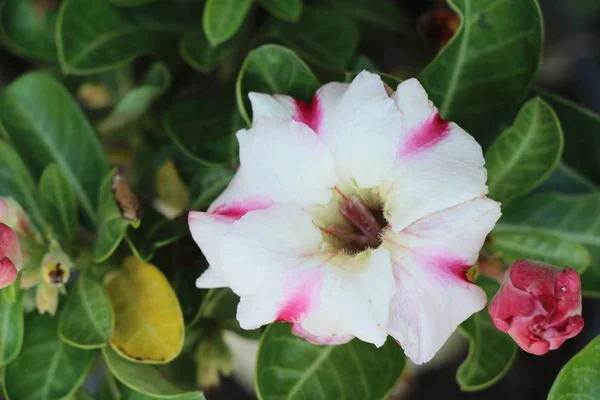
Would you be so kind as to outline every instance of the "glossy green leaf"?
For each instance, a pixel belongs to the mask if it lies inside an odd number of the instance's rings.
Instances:
[[[77,228],[77,205],[76,196],[71,187],[69,182],[58,165],[52,162],[43,172],[39,184],[39,201],[46,217],[53,229],[53,233],[67,242],[73,239],[73,236]]]
[[[537,72],[540,63],[543,39],[542,17],[536,0],[448,0],[449,5],[461,16],[461,26],[452,39],[420,74],[419,79],[443,117],[456,122],[476,137],[481,144],[485,147],[496,133],[491,122],[500,120],[513,111],[516,104],[528,92]]]
[[[112,189],[112,181],[116,170],[112,170],[105,178],[101,186],[99,195],[98,222],[97,235],[93,250],[94,262],[101,262],[107,259],[116,249],[125,236],[129,222],[123,218],[118,206],[115,201]]]
[[[82,272],[68,292],[65,306],[60,316],[59,331],[62,340],[75,347],[88,348],[96,348],[105,346],[110,340],[114,324],[114,317],[112,307],[103,283],[88,272]]]
[[[204,396],[199,392],[182,394],[175,397],[153,396],[146,395],[142,393],[138,392],[124,386],[121,390],[121,400],[165,400],[169,399],[184,400],[203,400]]]
[[[302,13],[302,0],[258,0],[259,4],[263,7],[272,15],[277,18],[281,20],[292,22],[296,22],[300,17]]]
[[[33,179],[19,156],[9,145],[0,140],[0,196],[14,198],[23,208],[29,216],[39,228],[45,230],[48,224],[37,198],[37,190]]]
[[[54,34],[58,6],[50,2],[14,0],[6,0],[0,6],[0,37],[7,48],[19,55],[35,60],[57,62],[57,53]]]
[[[98,129],[102,132],[108,132],[117,130],[134,121],[150,110],[152,103],[168,89],[171,83],[171,74],[165,64],[159,62],[151,66],[147,72],[141,84],[127,93],[118,103],[107,118],[101,122]]]
[[[362,54],[357,54],[351,61],[347,68],[349,71],[353,71],[357,74],[363,70],[373,71],[377,71],[378,67],[375,62],[366,56]],[[346,72],[346,81],[349,77],[349,73],[350,72]],[[352,74],[352,77],[357,76],[354,74]]]
[[[320,4],[325,4],[330,7],[349,16],[356,21],[360,23],[384,29],[391,32],[400,33],[405,33],[409,29],[414,29],[409,18],[395,2],[387,0],[321,0]]]
[[[251,0],[206,0],[203,15],[203,28],[209,42],[214,46],[221,44],[234,36],[236,32],[240,29],[252,3]]]
[[[8,300],[5,296],[0,294],[0,367],[3,367],[15,360],[21,350],[23,342],[24,330],[22,295],[17,295],[17,298],[12,301]]]
[[[251,120],[250,103],[248,96],[248,92],[254,92],[272,94],[284,94],[308,101],[319,87],[319,82],[308,66],[292,51],[282,46],[269,44],[260,47],[250,52],[244,62],[238,76],[236,86],[237,103],[240,112],[249,125]]]
[[[141,55],[151,53],[158,53],[171,49],[177,36],[183,32],[185,25],[181,23],[181,16],[177,15],[177,10],[168,0],[130,9],[112,6],[108,1],[64,0],[60,9],[57,24],[57,43],[59,60],[63,72],[69,74],[89,74],[109,70],[126,63]]]
[[[561,370],[555,380],[548,395],[548,400],[590,400],[600,398],[600,335],[594,339],[583,349],[572,358]]]
[[[583,245],[590,253],[592,262],[582,277],[582,291],[584,295],[600,296],[600,233],[600,192],[581,195],[570,195],[547,193],[540,194],[523,199],[516,200],[507,207],[503,208],[503,215],[492,234],[507,232],[525,235],[533,235],[541,233],[555,236],[567,242],[573,242]]]
[[[583,273],[591,263],[591,256],[585,247],[581,244],[575,241],[565,239],[553,234],[544,232],[529,232],[525,233],[521,232],[517,229],[513,231],[507,229],[492,233],[491,239],[487,247],[495,252],[503,258],[507,263],[512,263],[520,259],[531,259],[541,261],[552,265],[563,266],[567,265],[575,269],[580,273]]]
[[[156,250],[168,245],[189,234],[189,229],[186,215],[170,220],[162,217],[158,220],[152,221],[148,221],[150,215],[145,215],[142,225],[137,229],[129,229],[125,238],[133,254],[142,261],[150,261],[153,257]]]
[[[93,400],[94,398],[93,396],[83,389],[78,389],[75,394],[68,399],[70,400]]]
[[[234,171],[230,168],[223,166],[215,166],[207,167],[203,166],[198,168],[190,183],[191,199],[190,210],[205,210],[223,191],[227,186],[233,177]]]
[[[203,393],[196,391],[186,391],[175,386],[160,373],[155,367],[148,365],[136,363],[123,358],[110,348],[104,348],[102,351],[107,366],[117,379],[129,388],[138,393],[160,399],[177,399],[181,400],[204,399]]]
[[[307,7],[297,23],[287,23],[279,20],[272,25],[271,30],[273,37],[295,50],[298,54],[311,63],[321,67],[335,71],[344,71],[357,50],[359,39],[359,32],[352,19],[337,11],[326,8]]]
[[[560,162],[551,173],[536,190],[536,192],[554,192],[570,194],[579,194],[600,190],[600,187],[573,168],[567,165],[563,162]]]
[[[481,390],[492,385],[504,376],[510,367],[517,352],[517,347],[511,337],[500,331],[494,326],[486,308],[473,315],[460,326],[460,330],[470,342],[469,353],[466,359],[459,367],[456,377],[462,391],[470,391]],[[485,276],[480,276],[477,283],[486,293],[489,303],[499,288],[499,283]]]
[[[237,157],[237,139],[235,135],[238,130],[244,127],[244,122],[237,109],[234,96],[210,96],[201,100],[191,101],[182,101],[177,103],[169,110],[164,119],[165,130],[175,145],[186,155],[197,162],[207,165],[217,163],[232,163]]]
[[[395,386],[405,365],[405,357],[400,346],[390,338],[380,349],[370,344],[356,339],[344,345],[328,346],[317,346],[295,336],[290,331],[290,325],[277,323],[270,326],[262,337],[258,355],[256,377],[256,389],[260,398],[266,400],[286,398],[337,399],[384,399]]]
[[[41,316],[36,313],[28,316],[25,321],[25,333],[22,350],[16,360],[5,368],[3,372],[4,388],[6,396],[12,400],[51,400],[67,398],[74,394],[83,381],[90,367],[95,354],[93,351],[84,350],[73,347],[60,341],[57,332],[58,319],[47,315]]]
[[[189,31],[181,38],[179,45],[179,51],[182,58],[193,68],[201,72],[207,73],[213,70],[219,62],[230,55],[240,43],[242,38],[242,30],[235,35],[230,39],[216,46],[211,45],[202,29],[199,27]]]
[[[110,3],[121,7],[138,7],[140,6],[149,4],[158,0],[109,0]]]
[[[374,73],[380,76],[381,80],[391,88],[395,91],[397,87],[402,81],[401,79],[392,75],[376,71],[377,70],[368,71]],[[354,79],[361,71],[355,72],[345,72],[345,83],[351,83]]]
[[[553,107],[561,122],[565,135],[565,146],[563,159],[566,164],[582,174],[589,179],[593,181],[596,185],[600,184],[600,141],[600,115],[586,108],[582,107],[556,95],[537,89],[536,92],[540,95]]]
[[[491,145],[485,155],[488,178],[489,196],[495,200],[506,203],[515,198],[526,194],[535,188],[545,179],[560,160],[563,147],[563,136],[559,120],[548,104],[539,98],[534,98],[525,104],[517,116],[513,125],[502,133]]]
[[[38,174],[49,164],[55,162],[69,182],[79,201],[80,206],[91,221],[95,221],[95,206],[101,181],[108,171],[108,164],[101,146],[91,126],[73,99],[60,83],[46,74],[34,72],[24,75],[6,88],[0,98],[0,127],[32,171]]]

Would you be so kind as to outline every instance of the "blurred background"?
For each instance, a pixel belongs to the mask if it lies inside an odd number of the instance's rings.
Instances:
[[[600,0],[539,0],[545,18],[546,40],[544,61],[537,84],[563,96],[596,112],[600,112]],[[585,327],[581,335],[566,342],[561,349],[539,358],[520,351],[511,369],[501,381],[486,390],[470,393],[461,392],[455,380],[456,370],[466,356],[467,346],[458,346],[458,355],[441,365],[408,377],[402,398],[425,400],[432,399],[504,399],[509,397],[516,400],[525,399],[530,400],[545,399],[548,391],[561,367],[576,353],[600,332],[600,299],[584,299],[583,308]],[[444,0],[396,0],[406,12],[408,23],[405,37],[401,40],[387,38],[375,32],[363,34],[360,52],[375,60],[381,71],[403,77],[412,76],[419,72],[452,35],[458,26],[458,19],[446,8]],[[0,87],[4,86],[28,69],[36,67],[29,62],[13,55],[0,45]],[[205,90],[215,84],[215,74],[201,74],[183,66],[175,73],[176,79],[189,82],[186,89],[187,93]],[[226,378],[219,388],[206,392],[207,399],[250,399],[247,393],[231,378]],[[263,10],[256,10],[256,21],[267,18]],[[149,61],[143,58],[137,61],[141,71]],[[38,0],[41,4],[58,2],[58,0]],[[234,71],[217,71],[217,75],[236,73]]]

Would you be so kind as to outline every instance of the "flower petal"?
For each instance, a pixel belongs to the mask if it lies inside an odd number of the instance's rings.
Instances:
[[[242,328],[251,329],[276,321],[292,322],[294,332],[315,343],[339,343],[347,341],[354,336],[381,346],[385,341],[389,302],[395,290],[388,250],[382,249],[363,253],[356,257],[338,254],[326,254],[321,251],[322,234],[313,224],[309,213],[299,208],[275,205],[270,208],[249,213],[233,225],[230,231],[224,236],[221,252],[222,265],[232,290],[242,297],[237,312]]]
[[[23,257],[17,235],[13,229],[3,223],[0,223],[0,258],[8,257],[14,266],[17,270],[21,269],[23,264]]]
[[[240,146],[240,169],[224,193],[208,209],[212,211],[224,205],[250,198],[302,205],[309,205],[328,202],[332,194],[330,188],[334,186],[337,178],[332,158],[327,148],[315,134],[304,124],[293,121],[288,122],[275,119],[264,119],[257,121],[251,129],[239,131],[237,135]]]
[[[190,212],[188,215],[188,224],[193,238],[202,251],[209,264],[209,267],[196,282],[196,286],[200,288],[214,288],[227,286],[227,281],[224,274],[221,269],[220,252],[220,248],[223,236],[230,228],[232,224],[248,212],[259,209],[269,208],[272,204],[272,201],[258,198],[249,198],[241,201],[236,201],[216,207],[212,212]]]
[[[378,75],[363,71],[358,75],[344,92],[338,88],[337,95],[343,95],[340,99],[333,119],[324,120],[322,138],[331,150],[337,165],[346,180],[354,179],[359,187],[363,188],[375,186],[382,182],[394,162],[396,149],[401,129],[402,117],[393,101],[389,96],[383,83]]]
[[[419,364],[429,361],[447,340],[456,327],[471,315],[484,307],[486,302],[485,293],[477,286],[469,282],[466,277],[466,271],[475,262],[486,235],[490,232],[500,215],[499,204],[487,199],[476,199],[432,215],[413,224],[400,233],[387,232],[384,238],[384,246],[391,251],[394,274],[398,292],[391,301],[389,321],[389,332],[402,346],[413,362]]]
[[[425,91],[416,79],[410,79],[400,84],[393,97],[403,116],[402,123],[403,131],[396,152],[396,161],[390,173],[378,189],[386,204],[385,211],[394,231],[398,232],[415,221],[430,214],[478,197],[484,196],[487,192],[483,153],[480,146],[472,137],[456,124],[442,120],[437,110],[429,100]]]
[[[3,288],[12,284],[16,280],[18,273],[17,269],[13,263],[8,257],[3,257],[5,258],[0,258],[0,288]]]

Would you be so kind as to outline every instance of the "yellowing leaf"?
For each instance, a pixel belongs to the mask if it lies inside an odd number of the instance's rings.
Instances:
[[[190,198],[189,190],[185,183],[182,180],[172,159],[169,158],[159,166],[156,172],[155,186],[158,197],[165,205],[173,209],[172,213],[176,216],[181,214],[189,206]]]
[[[131,360],[146,363],[165,363],[170,361],[178,355],[182,348],[184,337],[184,322],[182,312],[177,298],[167,279],[154,265],[143,262],[132,256],[125,259],[122,269],[115,274],[108,284],[107,289],[115,314],[115,328],[111,343],[112,347],[122,356]]]

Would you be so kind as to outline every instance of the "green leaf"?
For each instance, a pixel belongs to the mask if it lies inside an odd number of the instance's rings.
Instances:
[[[103,283],[88,272],[82,272],[68,294],[65,306],[60,316],[59,333],[62,340],[75,347],[88,348],[96,348],[106,346],[111,338],[114,322],[114,317],[112,307]]]
[[[517,352],[517,347],[511,337],[500,331],[494,326],[486,308],[473,315],[460,326],[460,331],[470,342],[468,356],[458,369],[456,377],[462,391],[472,391],[481,390],[490,386],[502,378],[510,367]],[[489,303],[499,288],[499,283],[485,276],[480,276],[477,283],[486,293]]]
[[[99,195],[98,222],[97,237],[94,245],[93,254],[95,262],[101,262],[107,259],[116,249],[125,236],[129,222],[124,219],[115,201],[112,189],[112,181],[117,169],[115,169],[106,176],[101,186]]]
[[[566,164],[582,174],[596,184],[600,184],[600,141],[600,115],[556,95],[541,90],[536,87],[536,92],[544,98],[553,107],[561,122],[565,135],[565,146],[563,159]]]
[[[110,3],[120,7],[137,7],[149,4],[156,1],[158,0],[109,0]]]
[[[534,98],[524,105],[517,116],[513,125],[502,133],[491,145],[485,155],[488,178],[489,196],[495,200],[506,203],[515,198],[526,194],[539,185],[550,173],[560,160],[563,146],[563,136],[559,120],[548,104],[539,98]]]
[[[307,7],[297,23],[288,23],[281,21],[275,21],[270,29],[273,37],[295,50],[298,54],[311,63],[324,68],[335,71],[344,71],[357,50],[359,39],[359,32],[352,19],[332,9]]]
[[[349,16],[357,22],[384,29],[391,32],[400,33],[406,33],[408,29],[413,29],[409,18],[397,4],[388,0],[321,0],[322,3],[339,11]]]
[[[563,241],[577,243],[584,246],[591,256],[592,263],[582,276],[582,291],[584,295],[600,296],[600,233],[600,192],[581,195],[570,195],[547,193],[537,195],[515,201],[503,209],[503,215],[492,234],[507,232],[525,235],[535,235],[541,233],[555,236]]]
[[[21,56],[36,60],[51,62],[57,62],[57,51],[55,41],[54,32],[57,14],[57,6],[49,2],[14,0],[6,0],[0,7],[0,37],[8,49]]]
[[[251,0],[207,0],[205,4],[203,15],[203,28],[209,42],[214,46],[221,44],[234,36],[236,32],[240,29],[251,5]]]
[[[397,87],[402,81],[401,79],[395,76],[377,71],[375,70],[368,71],[379,75],[382,81],[395,91]],[[363,71],[357,71],[355,72],[345,72],[345,83],[351,83],[358,74]]]
[[[8,197],[12,197],[22,206],[24,210],[40,229],[45,230],[48,225],[37,199],[37,190],[33,179],[17,153],[7,144],[0,140],[0,196]]]
[[[449,5],[461,16],[461,26],[452,39],[420,74],[419,79],[443,117],[456,122],[472,134],[485,147],[496,133],[490,123],[499,121],[513,110],[516,103],[526,95],[536,75],[541,59],[543,36],[542,16],[536,0],[448,0]]]
[[[60,238],[68,242],[72,240],[77,226],[77,205],[76,196],[71,187],[70,183],[64,175],[60,168],[56,163],[52,163],[43,171],[39,184],[39,200],[42,208],[53,229],[53,232]]]
[[[113,350],[109,347],[102,349],[103,356],[108,368],[120,382],[129,388],[139,393],[161,399],[177,399],[181,400],[204,399],[203,393],[196,391],[185,391],[175,386],[164,377],[155,367],[148,365],[131,362],[121,357]]]
[[[220,195],[230,182],[234,175],[234,171],[224,166],[215,166],[209,167],[201,166],[197,171],[192,178],[190,185],[191,199],[190,210],[204,210]]]
[[[170,397],[158,396],[160,397],[146,395],[142,393],[138,392],[124,386],[121,390],[122,400],[164,400],[168,399],[187,400],[203,400],[204,396],[199,392],[193,392],[180,395],[174,397]]]
[[[90,74],[113,69],[132,60],[138,56],[150,53],[160,53],[171,49],[177,37],[185,28],[175,7],[168,0],[131,9],[113,7],[108,1],[64,0],[60,9],[57,24],[57,39],[58,55],[62,71],[67,74]]]
[[[586,193],[592,191],[596,191],[600,189],[600,187],[588,179],[571,167],[562,162],[560,162],[552,172],[536,190],[536,192],[554,192],[570,194],[575,194]]]
[[[50,400],[67,398],[74,394],[77,389],[82,383],[92,363],[95,353],[93,352],[72,347],[60,341],[57,334],[58,318],[45,315],[30,314],[25,321],[25,334],[23,344],[23,349],[15,361],[7,366],[3,372],[4,389],[7,398],[14,400]]]
[[[83,389],[78,389],[75,394],[71,397],[70,396],[69,400],[94,400],[94,397],[88,393],[88,392]]]
[[[31,170],[38,174],[49,164],[54,162],[59,166],[75,193],[84,212],[91,221],[95,221],[95,206],[101,181],[108,171],[108,164],[101,146],[91,126],[77,105],[63,86],[54,79],[44,73],[30,73],[21,77],[6,88],[0,98],[0,128],[19,153],[24,156],[24,160]]]
[[[328,346],[315,346],[293,335],[288,324],[277,323],[270,326],[261,339],[258,355],[256,377],[256,388],[259,398],[265,400],[286,398],[337,399],[384,399],[395,386],[405,365],[405,357],[400,346],[390,337],[381,349],[356,339],[344,345]]]
[[[248,92],[255,92],[271,94],[284,94],[308,101],[319,87],[320,83],[310,69],[293,51],[279,45],[268,44],[255,49],[249,53],[243,64],[237,79],[236,87],[237,103],[240,112],[249,125],[251,121],[250,104],[248,97]]]
[[[152,103],[168,89],[171,83],[171,75],[167,67],[164,63],[159,62],[152,65],[147,72],[140,86],[137,87],[128,92],[118,103],[107,118],[100,123],[99,130],[102,132],[108,132],[117,130],[134,121],[150,110]]]
[[[566,400],[570,399],[574,400],[595,399],[600,398],[600,335],[594,338],[589,344],[578,353],[562,368],[554,382],[548,395],[548,400]]]
[[[240,43],[242,38],[242,29],[230,39],[216,46],[211,45],[202,29],[200,27],[186,32],[179,42],[179,52],[184,61],[193,68],[201,72],[207,73],[213,70],[219,62],[230,55]]]
[[[164,124],[166,132],[173,142],[182,152],[193,160],[205,165],[209,165],[217,163],[232,163],[237,157],[237,139],[235,135],[238,130],[244,127],[244,122],[237,109],[235,99],[231,96],[222,96],[210,96],[201,100],[191,101],[182,101],[175,104],[167,113],[164,118]]]
[[[591,256],[585,247],[581,244],[577,242],[565,239],[553,234],[544,232],[534,232],[522,233],[517,229],[513,231],[509,230],[503,230],[492,234],[490,243],[486,247],[494,251],[504,258],[508,263],[512,263],[520,259],[532,259],[559,266],[563,266],[567,265],[577,270],[580,274],[584,272],[591,263]]]
[[[168,220],[162,216],[159,221],[148,222],[149,215],[145,215],[142,225],[137,229],[129,229],[125,238],[133,254],[139,259],[146,262],[151,260],[154,256],[156,250],[168,245],[189,234],[189,229],[186,215],[172,220]]]
[[[296,22],[300,17],[302,13],[302,0],[258,0],[259,4],[267,10],[270,14],[279,19],[290,22]]]
[[[14,301],[10,301],[4,295],[0,295],[0,367],[3,367],[15,360],[22,348],[24,332],[24,323],[22,297],[21,292]]]
[[[366,56],[362,54],[358,54],[353,58],[348,66],[348,71],[353,71],[357,73],[352,73],[352,79],[359,73],[363,70],[373,71],[377,71],[378,67],[375,62]],[[346,72],[346,81],[349,77],[349,72]]]

